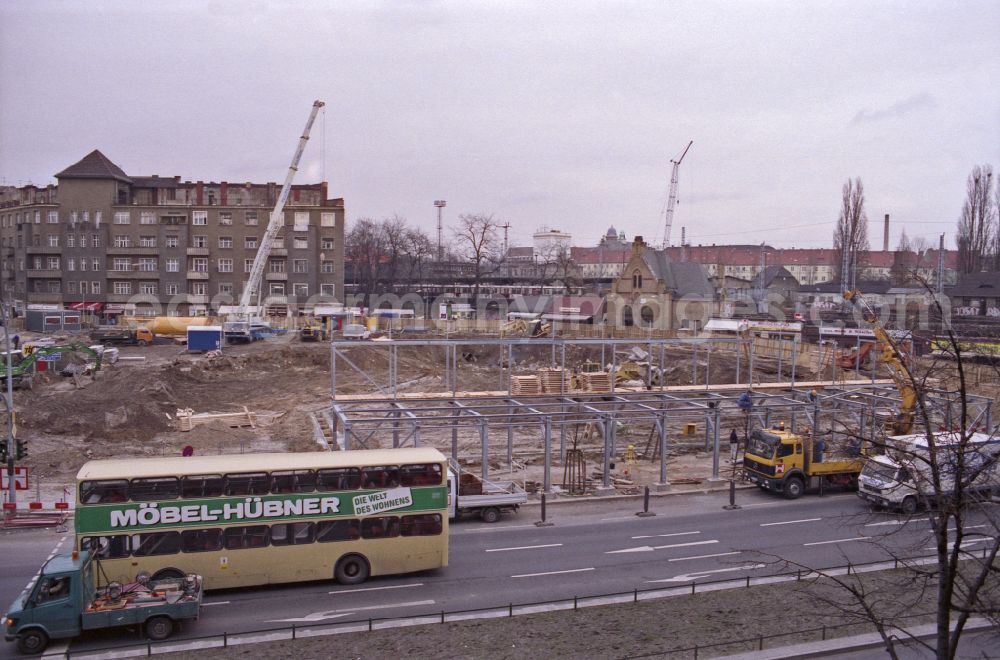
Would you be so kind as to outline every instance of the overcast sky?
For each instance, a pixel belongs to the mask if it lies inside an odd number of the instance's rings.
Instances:
[[[407,2],[61,2],[0,0],[0,176],[7,185],[52,183],[54,174],[97,148],[131,175],[180,175],[183,180],[282,181],[314,99],[326,101],[295,182],[329,181],[331,196],[345,197],[348,219],[399,215],[432,232],[436,224],[435,199],[447,199],[446,222],[461,213],[490,213],[511,224],[512,244],[525,244],[540,226],[570,231],[576,245],[593,245],[609,226],[660,242],[672,160],[693,140],[680,169],[680,194],[671,238],[677,243],[683,225],[692,243],[766,242],[779,247],[829,247],[845,179],[860,176],[866,189],[872,248],[881,249],[883,214],[892,215],[892,248],[905,222],[908,234],[952,238],[973,165],[1000,162],[1000,1],[950,2]]]

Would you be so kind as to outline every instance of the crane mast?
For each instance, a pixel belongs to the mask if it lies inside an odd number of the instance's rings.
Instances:
[[[689,143],[677,160],[670,160],[673,166],[672,171],[667,205],[665,215],[665,220],[663,248],[669,247],[670,243],[670,235],[672,226],[674,211],[677,201],[678,179],[679,169],[681,162],[692,145],[694,141],[689,141]]]
[[[290,165],[276,204],[271,213],[269,222],[251,268],[250,275],[241,295],[239,304],[232,320],[243,320],[247,318],[249,306],[253,296],[259,288],[262,279],[273,240],[283,225],[283,210],[288,198],[292,182],[297,171],[299,162],[309,138],[310,131],[320,109],[326,104],[321,101],[315,101]]]

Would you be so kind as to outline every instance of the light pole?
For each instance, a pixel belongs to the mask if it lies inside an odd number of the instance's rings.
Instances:
[[[443,261],[443,233],[442,210],[446,205],[446,200],[435,200],[434,205],[437,209],[437,256],[438,262]]]
[[[15,465],[16,449],[13,428],[14,414],[12,389],[12,360],[10,336],[10,324],[11,320],[8,306],[5,301],[0,301],[0,314],[2,314],[5,333],[6,353],[5,359],[6,377],[6,387],[5,400],[7,412],[7,466],[9,493],[9,504],[16,504]]]

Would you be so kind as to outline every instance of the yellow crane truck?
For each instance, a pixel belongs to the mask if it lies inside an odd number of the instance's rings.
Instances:
[[[855,489],[864,463],[859,451],[852,448],[828,452],[824,441],[815,439],[810,435],[802,435],[778,428],[756,430],[751,433],[744,456],[743,469],[746,478],[763,489],[783,494],[787,499],[796,499],[809,489],[821,489],[827,486],[846,486]]]

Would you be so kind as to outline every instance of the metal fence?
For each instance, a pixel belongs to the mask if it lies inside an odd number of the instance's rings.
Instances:
[[[824,569],[820,572],[799,570],[767,576],[698,582],[696,577],[689,585],[665,588],[635,589],[628,591],[491,607],[430,613],[423,615],[399,617],[373,617],[328,623],[318,623],[265,628],[237,633],[226,633],[157,642],[149,641],[139,644],[124,644],[71,652],[67,650],[62,657],[80,659],[114,653],[115,657],[131,657],[278,641],[424,625],[453,623],[479,619],[509,618],[549,611],[573,611],[586,607],[633,603],[735,588],[746,588],[819,579],[824,574],[850,575],[935,563],[937,558],[924,557],[848,565]],[[634,658],[673,655],[698,658],[700,653],[722,647],[744,648],[749,651],[780,647],[773,641],[794,638],[797,642],[812,641],[808,636],[818,636],[820,640],[827,640],[831,633],[851,628],[860,633],[873,631],[858,628],[864,624],[847,623],[698,645],[661,649],[649,654],[628,656]],[[908,620],[933,615],[924,613],[900,617]],[[988,557],[984,548],[982,558]]]

